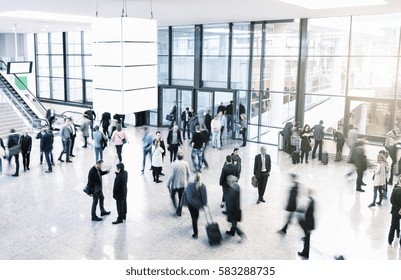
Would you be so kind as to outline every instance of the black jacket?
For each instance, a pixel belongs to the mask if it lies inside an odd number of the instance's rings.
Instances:
[[[19,134],[15,133],[8,135],[8,140],[7,147],[10,148],[17,146],[19,144],[19,140],[20,138]]]
[[[237,178],[239,177],[238,166],[231,163],[230,164],[226,164],[223,166],[220,178],[219,183],[223,188],[228,188],[229,186],[227,182],[227,177],[230,175],[236,176]]]
[[[258,180],[261,176],[262,172],[262,160],[261,155],[263,154],[259,154],[255,156],[254,169],[254,174]],[[266,169],[269,175],[271,168],[271,162],[270,155],[266,154],[265,155],[265,163]]]
[[[94,190],[92,192],[94,193],[102,191],[102,181],[100,176],[102,176],[109,173],[109,171],[105,171],[99,170],[99,172],[95,165],[90,170],[88,174],[88,182],[87,184],[90,190]]]
[[[32,147],[32,140],[31,136],[27,135],[28,136],[22,135],[20,138],[21,151],[24,152],[30,152]]]
[[[111,118],[111,114],[108,112],[104,112],[102,115],[102,120],[101,118],[100,124],[101,126],[106,128],[109,127]]]
[[[241,221],[242,216],[241,218],[240,197],[240,189],[238,184],[236,182],[229,187],[228,187],[225,194],[227,217],[228,222],[237,221]]]
[[[311,197],[309,197],[309,203],[305,212],[305,214],[299,221],[300,224],[303,230],[307,230],[309,231],[315,229],[314,209],[314,199]]]
[[[54,137],[52,133],[47,132],[41,136],[40,141],[40,150],[44,152],[51,152],[53,148]]]
[[[113,198],[116,200],[122,200],[126,199],[127,195],[127,185],[128,175],[127,171],[123,170],[118,173],[116,173],[116,177],[114,181],[113,192]]]
[[[289,196],[288,201],[287,208],[286,206],[286,211],[291,212],[295,212],[297,208],[297,204],[298,188],[298,183],[295,182],[293,186],[291,187]]]
[[[401,187],[397,184],[393,189],[391,196],[390,201],[392,205],[391,212],[389,213],[394,214],[398,214],[398,213],[401,208]]]
[[[168,133],[167,140],[167,144],[170,145],[172,144],[173,136],[173,131],[171,128]],[[177,139],[178,145],[182,145],[183,144],[182,142],[181,131],[179,130],[177,130]]]

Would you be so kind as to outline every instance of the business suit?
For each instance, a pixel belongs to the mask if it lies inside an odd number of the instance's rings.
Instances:
[[[182,207],[182,203],[181,203],[184,191],[185,188],[189,179],[190,174],[189,169],[189,164],[185,161],[181,159],[180,155],[177,160],[172,163],[170,171],[171,174],[168,180],[167,186],[169,187],[170,192],[170,196],[172,200],[173,204],[176,209],[176,215],[181,216]],[[175,196],[177,192],[179,200],[177,205]]]
[[[181,132],[178,128],[176,131],[176,141],[177,142],[173,143],[173,138],[174,128],[172,129],[170,129],[168,133],[167,140],[168,149],[170,152],[170,162],[171,162],[176,160],[179,146],[183,144],[182,142],[181,133]]]
[[[93,190],[93,199],[91,211],[92,218],[96,217],[96,209],[98,202],[100,202],[100,206],[101,214],[108,212],[104,209],[104,197],[102,189],[102,180],[101,176],[102,176],[109,173],[109,171],[103,171],[100,169],[98,170],[94,165],[90,170],[88,174],[88,186],[90,190]]]
[[[46,132],[41,136],[40,145],[40,149],[45,153],[45,157],[48,167],[47,173],[52,172],[52,167],[53,157],[51,154],[53,149],[53,145],[54,139],[53,134],[48,132]]]
[[[122,223],[126,218],[127,208],[127,204],[126,200],[127,196],[127,185],[128,175],[127,171],[121,169],[119,173],[116,172],[116,177],[114,181],[113,192],[113,197],[116,201],[116,206],[118,215],[117,220],[117,221],[113,223]]]
[[[322,126],[322,123],[320,123],[316,125],[311,129],[314,134],[313,133],[314,140],[315,138],[315,143],[314,147],[312,151],[312,158],[313,160],[316,156],[316,152],[318,147],[319,147],[318,153],[319,152],[318,158],[320,162],[322,158],[322,149],[324,134],[324,126]]]
[[[257,203],[264,202],[265,202],[263,197],[265,192],[267,183],[271,168],[271,162],[270,155],[266,154],[264,156],[265,158],[264,163],[265,161],[265,165],[263,168],[262,163],[262,154],[259,154],[255,156],[254,167],[254,173],[253,173],[258,181],[258,199]]]
[[[234,236],[236,232],[240,237],[244,234],[243,233],[237,226],[237,224],[242,218],[240,203],[240,188],[238,184],[234,183],[226,189],[226,198],[227,218],[228,222],[231,222],[231,228],[228,232],[227,230],[226,233],[232,236]]]

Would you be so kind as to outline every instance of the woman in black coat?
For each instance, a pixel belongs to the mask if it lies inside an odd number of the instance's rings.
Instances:
[[[197,223],[199,216],[199,210],[205,206],[207,206],[207,195],[206,186],[202,182],[201,178],[201,174],[202,173],[198,172],[195,174],[195,178],[194,182],[188,183],[187,187],[185,191],[188,207],[191,217],[192,221],[193,233],[192,238],[197,239],[198,237],[198,227]]]
[[[282,229],[278,231],[279,234],[284,235],[285,235],[288,227],[296,210],[297,210],[297,206],[298,188],[299,190],[297,179],[297,175],[295,174],[289,174],[292,178],[293,182],[293,184],[290,190],[287,206],[285,210],[289,212],[286,224],[284,225]]]
[[[116,224],[123,223],[123,220],[126,220],[127,206],[126,200],[127,196],[127,185],[128,175],[127,171],[124,170],[124,164],[119,162],[116,166],[117,170],[116,175],[116,177],[114,181],[113,193],[113,197],[116,201],[116,205],[118,214],[117,220],[113,222],[112,223],[112,224]]]
[[[301,140],[301,161],[299,162],[303,163],[304,156],[305,154],[305,162],[308,163],[309,152],[311,151],[311,141],[312,135],[313,135],[309,125],[306,124],[300,134]]]
[[[399,212],[401,208],[401,175],[393,189],[391,196],[390,201],[392,205],[391,210],[391,212],[390,212],[392,216],[390,229],[388,237],[388,244],[391,245],[394,239],[395,232],[396,233],[398,238],[400,234],[400,221],[401,215],[400,217]],[[400,243],[401,245],[401,240]]]

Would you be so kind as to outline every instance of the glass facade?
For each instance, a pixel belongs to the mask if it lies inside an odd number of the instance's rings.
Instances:
[[[167,125],[163,118],[174,100],[182,111],[184,104],[200,112],[214,111],[221,102],[226,106],[232,99],[234,103],[233,123],[238,123],[238,113],[244,110],[248,118],[248,140],[277,145],[279,132],[286,122],[296,120],[312,126],[322,119],[329,135],[334,128],[348,131],[349,125],[358,125],[362,134],[372,138],[383,137],[390,128],[401,123],[401,49],[400,44],[401,14],[385,14],[276,21],[245,22],[165,27],[160,27],[158,31],[158,57],[159,105],[162,110],[152,110],[150,124],[155,125]],[[45,98],[83,103],[91,101],[92,68],[90,32],[69,32],[65,33],[36,34],[36,57],[38,96]],[[234,137],[240,136],[235,132]]]

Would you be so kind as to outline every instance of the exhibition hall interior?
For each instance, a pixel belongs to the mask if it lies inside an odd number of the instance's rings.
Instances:
[[[392,211],[391,195],[401,173],[400,149],[401,113],[401,4],[399,0],[329,1],[300,0],[206,1],[171,0],[9,1],[2,3],[0,15],[0,136],[4,144],[0,168],[0,260],[336,260],[401,260],[401,242]],[[168,135],[174,124],[180,129],[182,140],[178,148],[189,167],[189,184],[199,176],[207,191],[207,207],[200,210],[197,222],[199,231],[195,239],[189,206],[184,205],[180,217],[176,213],[168,183],[174,174]],[[227,158],[237,149],[241,164],[238,180],[241,215],[237,225],[243,234],[232,236],[229,232],[232,225],[220,182]],[[101,177],[104,199],[103,215],[97,210],[100,221],[94,220],[91,211],[93,198],[83,192],[89,172],[99,158],[92,130],[96,125],[104,133],[107,146],[103,150],[103,169],[111,172]],[[128,174],[126,200],[127,208],[126,219],[119,221],[114,193],[119,163],[123,163]],[[251,182],[262,147],[272,159],[264,198]],[[379,152],[388,150],[388,136],[394,131],[394,149],[387,159],[386,192],[376,195],[375,179]],[[299,132],[306,126],[315,129],[320,122],[324,128],[321,151],[314,149],[315,139],[307,149],[307,157],[298,162],[293,155],[305,150]],[[219,132],[214,130],[201,153],[205,161],[197,165],[193,144],[196,124],[207,131],[213,118],[219,119]],[[147,132],[155,140],[159,133],[166,146],[161,164],[163,174],[155,180],[155,153],[143,154]],[[362,172],[363,193],[358,185],[360,172],[357,161],[350,158],[354,146],[349,140],[354,131],[368,163]],[[222,237],[220,244],[211,246],[205,228],[210,221],[209,210],[213,221],[218,223]],[[52,160],[47,165],[41,133],[46,128],[52,135]],[[303,222],[311,197],[314,202],[314,228],[305,232]],[[287,205],[294,182],[298,185],[296,211],[288,211]],[[67,146],[64,131],[69,122],[74,126]],[[127,144],[111,136],[121,128]],[[21,144],[27,136],[31,138],[28,153]],[[15,135],[18,140],[18,153],[10,142]],[[281,231],[290,214],[292,218],[285,232]],[[108,114],[112,119],[109,126],[103,117]],[[307,256],[303,253],[307,242],[310,246]],[[285,133],[290,124],[290,137]],[[87,111],[94,113],[91,121]]]

